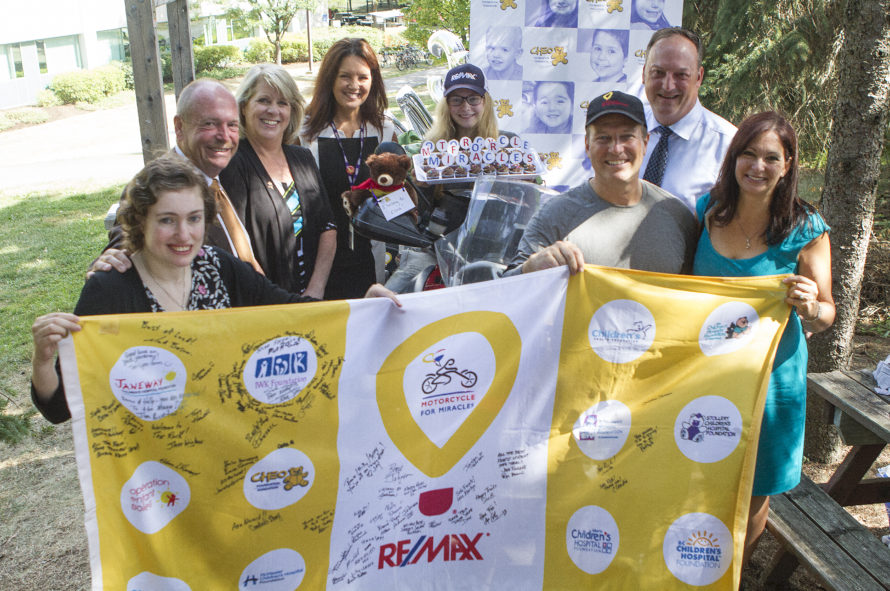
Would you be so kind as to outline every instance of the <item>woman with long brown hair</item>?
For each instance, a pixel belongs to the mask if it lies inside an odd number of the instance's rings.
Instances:
[[[381,142],[396,140],[394,124],[385,113],[388,104],[377,58],[371,46],[364,39],[346,38],[336,42],[325,55],[318,73],[312,100],[307,108],[307,118],[301,136],[303,145],[308,146],[317,161],[337,226],[337,249],[324,299],[360,297],[369,286],[382,277],[382,243],[379,249],[380,255],[376,261],[370,240],[353,232],[349,218],[343,208],[341,198],[343,192],[367,179],[370,175],[364,163]]]
[[[693,267],[693,274],[716,276],[748,276],[790,273],[785,301],[792,307],[790,318],[781,338],[773,365],[761,427],[745,550],[746,561],[765,526],[769,505],[769,496],[789,490],[799,484],[802,462],[805,415],[807,352],[805,334],[823,331],[833,324],[835,308],[831,292],[831,273],[829,228],[818,212],[798,196],[798,142],[794,130],[784,117],[773,111],[752,115],[742,123],[730,145],[715,186],[697,202],[697,215],[704,224]]]

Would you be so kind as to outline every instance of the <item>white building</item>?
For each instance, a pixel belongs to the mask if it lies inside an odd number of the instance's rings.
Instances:
[[[129,60],[125,0],[0,0],[0,104],[0,108],[34,104],[39,91],[45,88],[57,74],[73,70],[95,68],[116,60]],[[204,45],[229,44],[243,47],[248,40],[237,40],[236,28],[223,16],[226,2],[211,2],[202,2],[197,14],[191,14],[193,38],[203,37]],[[167,37],[166,8],[162,3],[155,13],[159,38]],[[313,16],[313,27],[327,24],[327,1],[320,3]],[[305,30],[305,14],[301,11],[292,21],[290,31]],[[255,31],[256,36],[265,38],[260,31]]]

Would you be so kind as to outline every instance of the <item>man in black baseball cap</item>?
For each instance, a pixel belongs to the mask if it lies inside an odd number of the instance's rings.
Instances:
[[[506,274],[524,273],[564,265],[574,274],[582,270],[584,263],[669,273],[688,271],[694,253],[698,225],[694,216],[684,204],[662,189],[638,178],[647,146],[648,136],[643,105],[637,97],[618,91],[611,91],[590,100],[586,116],[585,148],[595,174],[587,181],[548,201],[531,220],[523,235],[518,252]]]

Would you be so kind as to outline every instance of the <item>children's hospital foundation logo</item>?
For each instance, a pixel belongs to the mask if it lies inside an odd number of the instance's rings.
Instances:
[[[611,514],[602,507],[590,505],[578,509],[569,520],[566,530],[566,545],[568,554],[577,567],[588,574],[597,574],[605,570],[611,563],[618,551],[620,538],[617,524]]]
[[[627,363],[637,359],[650,349],[655,337],[656,329],[655,319],[652,314],[644,305],[632,300],[614,300],[601,306],[593,315],[588,330],[589,342],[595,353],[604,360],[615,363]]]
[[[707,318],[701,329],[699,336],[699,344],[702,351],[706,356],[712,356],[736,352],[750,342],[757,329],[759,317],[754,308],[747,304],[740,302],[728,302],[716,308]]]

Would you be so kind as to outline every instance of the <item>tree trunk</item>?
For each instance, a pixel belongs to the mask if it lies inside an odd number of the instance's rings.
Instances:
[[[282,65],[281,48],[281,39],[279,38],[274,42],[275,56],[275,62],[278,66]]]
[[[821,211],[831,229],[832,289],[837,308],[837,316],[833,327],[811,339],[810,346],[810,371],[821,372],[848,367],[852,356],[852,340],[857,319],[862,278],[873,222],[876,190],[890,104],[890,0],[848,0],[844,14],[844,42],[838,65],[838,96],[834,111]],[[826,434],[825,425],[808,424],[806,456],[824,461],[836,452],[835,436]],[[810,416],[820,415],[818,409],[807,409]]]

